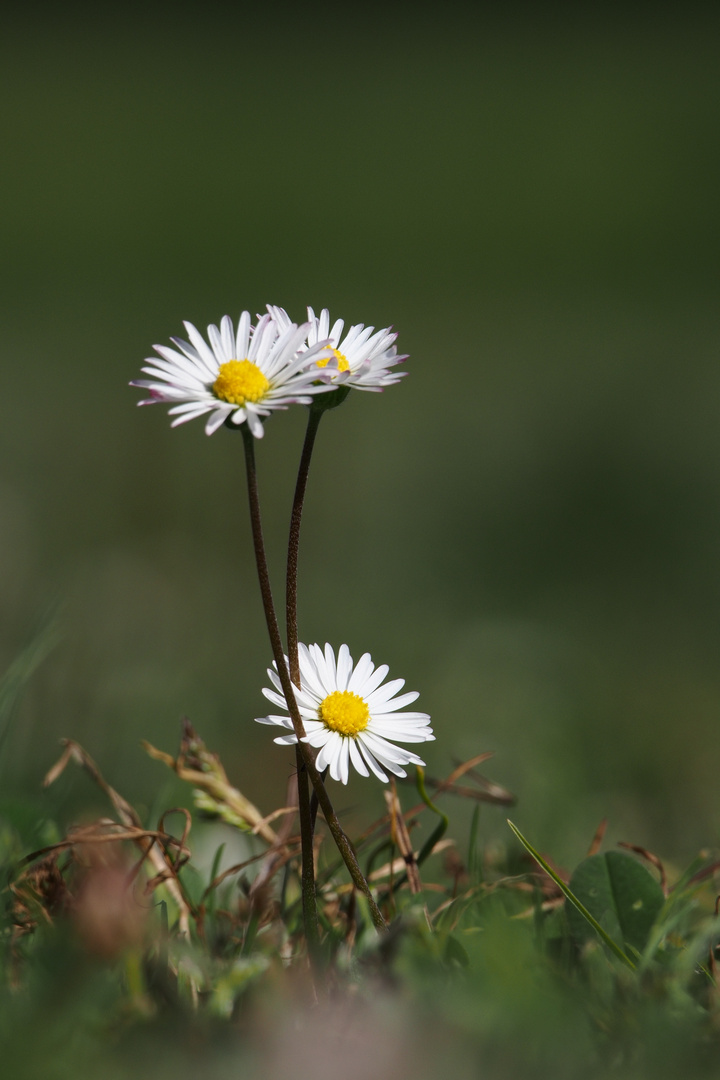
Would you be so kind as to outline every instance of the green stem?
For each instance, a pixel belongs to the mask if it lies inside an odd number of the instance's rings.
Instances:
[[[257,485],[254,449],[254,438],[248,429],[246,423],[241,426],[244,442],[251,523],[257,570],[269,636],[277,670],[298,743],[300,754],[332,836],[355,885],[366,896],[373,922],[378,929],[385,930],[387,925],[373,898],[348,839],[343,831],[316,766],[309,746],[303,740],[306,734],[298,708],[284,654],[273,601],[263,539]],[[314,925],[306,928],[309,947],[312,951],[311,943],[317,940],[317,920]]]

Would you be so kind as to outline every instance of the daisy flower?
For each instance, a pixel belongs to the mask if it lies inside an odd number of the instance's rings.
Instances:
[[[351,764],[362,776],[370,776],[369,770],[385,783],[388,779],[386,771],[401,777],[406,776],[403,764],[426,764],[416,754],[397,746],[394,742],[415,743],[434,740],[429,715],[418,712],[398,712],[416,699],[419,693],[411,692],[396,696],[405,683],[401,678],[382,684],[389,670],[386,664],[375,668],[369,653],[365,653],[355,666],[347,645],[342,644],[336,658],[330,643],[323,649],[317,644],[307,646],[299,644],[301,690],[295,687],[295,695],[306,733],[305,742],[320,750],[315,761],[319,771],[328,768],[332,778],[347,784]],[[291,731],[273,740],[280,745],[294,745],[297,741],[290,716],[269,715],[256,721]],[[288,711],[277,672],[274,664],[267,672],[274,689],[263,689],[264,696],[274,704]]]
[[[316,362],[326,362],[332,351],[315,335],[312,348],[306,346],[310,323],[298,326],[287,319],[280,325],[268,314],[260,318],[255,328],[251,326],[249,312],[243,311],[235,331],[229,315],[223,318],[219,326],[208,325],[207,342],[193,324],[184,322],[190,343],[178,338],[170,338],[176,348],[159,345],[153,346],[160,358],[148,358],[142,371],[151,378],[135,380],[130,384],[149,390],[150,396],[139,405],[165,401],[173,404],[168,413],[175,416],[172,427],[209,412],[205,428],[207,434],[213,434],[228,418],[235,426],[246,422],[253,435],[260,439],[264,434],[262,418],[293,403],[310,404],[314,394],[328,389],[329,376],[319,383]],[[307,371],[309,352],[313,352],[312,373]]]
[[[336,320],[331,327],[328,309],[323,309],[317,318],[312,308],[308,307],[307,312],[310,325],[307,338],[308,350],[312,350],[321,342],[329,344],[331,355],[311,360],[307,353],[305,358],[317,369],[327,368],[331,373],[332,381],[335,386],[343,385],[357,389],[377,392],[398,382],[407,372],[389,370],[407,358],[407,354],[398,355],[394,343],[398,335],[387,328],[374,332],[374,327],[364,327],[363,323],[351,326],[343,339],[344,319]],[[292,325],[289,316],[282,308],[268,306],[268,311],[281,327]]]

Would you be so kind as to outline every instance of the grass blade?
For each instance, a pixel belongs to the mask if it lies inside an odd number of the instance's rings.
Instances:
[[[587,921],[602,940],[615,955],[632,970],[636,970],[636,965],[610,936],[588,910],[574,894],[567,885],[552,868],[524,837],[513,823],[508,819],[508,824],[517,838],[536,862],[552,879],[566,898]]]
[[[9,731],[11,719],[25,686],[37,669],[58,643],[61,636],[57,617],[54,611],[48,614],[35,635],[13,662],[0,679],[0,747]]]

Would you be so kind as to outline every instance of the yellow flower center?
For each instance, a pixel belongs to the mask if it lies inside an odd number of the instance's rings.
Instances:
[[[349,370],[350,365],[345,355],[336,349],[333,348],[330,350],[338,362],[338,372],[344,372]],[[329,361],[329,358],[317,360],[317,366],[321,368],[326,367]]]
[[[328,729],[339,732],[342,736],[354,737],[366,728],[370,718],[369,709],[363,698],[349,691],[335,691],[327,696],[319,705],[318,716]]]
[[[217,398],[236,405],[241,406],[248,402],[257,402],[265,395],[270,385],[268,380],[256,364],[246,359],[239,360],[232,359],[220,365],[218,375],[213,385],[212,389]]]

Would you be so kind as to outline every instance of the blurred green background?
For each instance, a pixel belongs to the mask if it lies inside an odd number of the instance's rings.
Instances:
[[[720,714],[720,371],[718,367],[719,119],[718,18],[704,9],[582,8],[504,6],[501,14],[457,7],[307,9],[164,6],[98,10],[28,7],[9,24],[2,43],[0,511],[0,664],[8,666],[57,604],[64,640],[33,676],[0,750],[2,792],[68,818],[101,803],[76,773],[43,795],[38,787],[63,735],[80,739],[123,794],[147,807],[179,794],[139,747],[141,737],[175,751],[184,712],[222,757],[234,782],[267,811],[281,802],[292,761],[252,719],[267,709],[260,692],[269,658],[250,550],[240,438],[224,430],[207,439],[199,421],[172,432],[164,407],[140,410],[128,384],[152,349],[191,320],[199,326],[277,302],[300,321],[307,303],[353,322],[396,326],[410,376],[383,395],[355,394],[323,423],[308,496],[301,561],[301,638],[366,649],[417,688],[438,734],[426,757],[435,775],[480,750],[497,752],[486,771],[520,797],[515,819],[536,843],[571,863],[582,854],[601,816],[610,817],[610,839],[631,839],[673,859],[718,841],[718,718]],[[268,540],[279,593],[289,508],[304,422],[302,408],[271,419],[258,452]],[[383,806],[380,786],[357,780],[337,796],[340,808]],[[502,813],[487,813],[487,836],[506,836]]]

